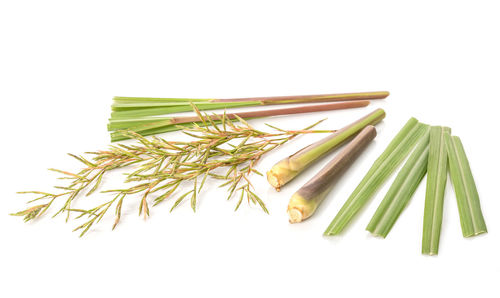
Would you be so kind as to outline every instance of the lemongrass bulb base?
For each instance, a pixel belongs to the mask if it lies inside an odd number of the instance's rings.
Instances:
[[[289,158],[286,158],[275,165],[266,173],[268,182],[279,192],[282,186],[291,180],[297,175],[297,171],[290,169],[289,164]]]
[[[290,200],[287,211],[289,218],[290,223],[299,223],[308,218],[314,213],[318,205],[317,201],[315,200],[306,199],[299,195],[300,194],[295,193]]]

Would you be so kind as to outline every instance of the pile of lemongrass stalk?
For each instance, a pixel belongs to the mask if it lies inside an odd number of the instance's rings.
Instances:
[[[268,110],[259,110],[247,112],[238,112],[239,116],[244,119],[272,116],[342,109],[362,107],[368,105],[370,100],[386,98],[390,92],[384,91],[380,92],[372,92],[291,96],[244,98],[222,99],[163,98],[133,97],[114,97],[111,116],[109,120],[108,129],[111,133],[112,142],[127,139],[128,135],[120,131],[126,130],[135,132],[144,136],[157,134],[181,129],[185,127],[191,127],[193,122],[200,121],[197,117],[186,116],[176,117],[167,115],[176,113],[192,111],[192,103],[196,106],[198,110],[209,110],[256,106],[262,106],[284,104],[308,104],[300,107]],[[310,105],[314,103],[326,103],[330,103],[319,105]]]
[[[443,212],[443,205],[447,176],[449,172],[455,191],[462,231],[465,238],[488,232],[487,231],[481,209],[477,190],[463,146],[459,138],[451,135],[451,129],[447,127],[431,126],[419,122],[412,117],[395,137],[386,149],[375,162],[358,186],[344,204],[326,230],[323,235],[331,236],[340,234],[408,155],[410,155],[396,177],[394,181],[369,223],[366,229],[374,235],[385,238],[390,231],[426,174],[427,178],[422,239],[422,253],[435,256],[438,252]]]

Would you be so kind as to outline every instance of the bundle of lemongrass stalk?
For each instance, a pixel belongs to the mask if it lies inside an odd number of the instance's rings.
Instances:
[[[369,104],[369,100],[382,99],[388,96],[390,92],[380,91],[378,92],[371,92],[336,94],[307,95],[268,97],[223,99],[163,98],[135,97],[115,97],[113,100],[111,116],[109,120],[108,129],[111,133],[111,141],[117,141],[130,138],[121,131],[127,130],[135,132],[144,136],[179,130],[186,127],[192,127],[192,122],[200,122],[197,117],[186,116],[174,117],[168,115],[175,113],[192,111],[191,105],[194,104],[198,110],[206,110],[225,109],[243,107],[276,105],[283,104],[307,104],[299,107],[264,110],[260,109],[255,111],[245,112],[238,112],[238,116],[245,119],[274,116],[352,108],[363,107]],[[216,116],[211,116],[215,122],[219,123]],[[310,105],[316,103],[326,103],[330,103],[318,105]],[[234,114],[228,114],[229,118],[234,118]]]

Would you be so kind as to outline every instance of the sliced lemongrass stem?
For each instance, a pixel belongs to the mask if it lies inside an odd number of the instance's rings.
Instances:
[[[279,191],[281,187],[293,179],[311,164],[356,134],[366,126],[376,124],[382,120],[385,116],[385,111],[381,109],[378,109],[373,112],[345,127],[337,131],[331,135],[316,142],[283,159],[274,165],[267,173],[267,177],[268,181],[275,189]]]
[[[315,211],[319,205],[325,198],[333,186],[335,181],[356,159],[359,155],[375,137],[377,134],[374,126],[367,126],[351,141],[324,167],[311,179],[296,192],[292,196],[289,203],[287,212],[288,212],[290,223],[298,223],[310,217]]]
[[[479,197],[476,186],[463,145],[459,137],[446,134],[445,137],[448,154],[451,180],[455,191],[460,218],[462,232],[464,237],[469,237],[488,232],[483,216],[481,209]]]
[[[368,201],[383,183],[396,169],[407,156],[424,133],[426,129],[426,125],[419,123],[417,119],[411,118],[400,131],[391,142],[386,149],[374,163],[368,172],[354,191],[341,208],[324,233],[325,236],[329,236],[336,235],[342,232],[352,219]]]
[[[238,119],[238,117],[245,119],[273,116],[296,114],[314,112],[333,110],[355,108],[367,106],[370,102],[368,101],[351,101],[347,102],[339,102],[316,105],[308,105],[290,108],[252,111],[226,114],[226,118],[231,119]],[[199,122],[200,120],[199,116],[186,116],[184,117],[178,117],[162,118],[156,121],[129,127],[126,129],[132,131],[146,135],[145,132],[146,132],[164,127],[173,127],[170,131],[182,128],[177,128],[177,125],[182,124]],[[217,121],[222,118],[222,114],[207,116],[205,118]],[[119,136],[124,134],[117,132],[112,134],[112,141],[119,139]]]
[[[429,152],[429,135],[430,127],[426,132],[413,152],[410,156],[405,164],[399,172],[393,183],[367,226],[366,230],[377,236],[386,237],[394,225],[400,215],[410,200],[427,171],[427,167]]]
[[[433,126],[431,129],[430,138],[428,166],[428,172],[425,202],[422,241],[422,254],[433,255],[437,255],[438,251],[443,212],[444,195],[447,177],[447,153],[444,136],[450,133],[451,129],[447,127]]]

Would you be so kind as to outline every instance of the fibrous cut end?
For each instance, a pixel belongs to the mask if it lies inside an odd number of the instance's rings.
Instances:
[[[289,208],[288,211],[289,219],[290,223],[299,223],[303,221],[304,217],[302,211],[296,208]]]
[[[268,182],[278,191],[280,191],[280,189],[283,184],[278,174],[273,171],[273,168],[266,173]]]

